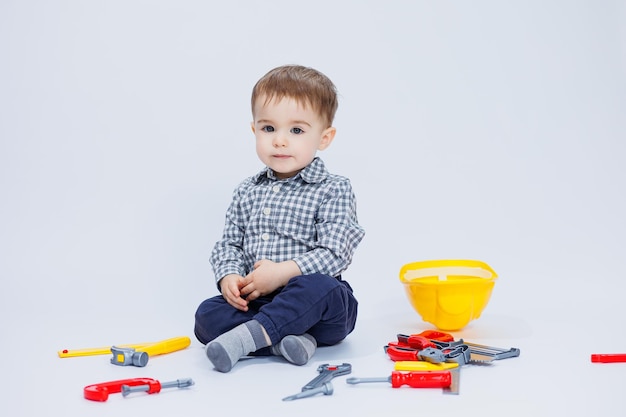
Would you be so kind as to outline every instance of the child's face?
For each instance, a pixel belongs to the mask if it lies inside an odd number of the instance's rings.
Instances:
[[[278,101],[273,100],[265,104],[265,97],[260,97],[254,105],[254,120],[251,125],[256,138],[256,151],[261,161],[273,170],[278,178],[282,179],[292,177],[312,162],[318,150],[325,150],[333,140],[336,130],[332,127],[325,127],[321,117],[309,106],[305,107],[291,98],[283,98]]]

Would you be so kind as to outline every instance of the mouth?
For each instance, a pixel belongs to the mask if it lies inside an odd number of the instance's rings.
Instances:
[[[276,154],[272,156],[275,158],[280,159],[285,159],[291,157],[288,155],[280,154]]]

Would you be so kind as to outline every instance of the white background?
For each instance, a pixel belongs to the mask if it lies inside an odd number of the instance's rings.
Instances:
[[[261,415],[385,415],[389,413],[479,413],[483,416],[581,414],[624,415],[625,364],[591,364],[589,354],[625,352],[624,276],[626,190],[626,3],[622,1],[276,1],[30,1],[0,1],[0,354],[0,414],[15,416],[52,415],[206,415],[215,412]],[[112,366],[106,356],[58,359],[57,350],[154,341],[181,335],[193,336],[193,315],[199,302],[217,293],[207,257],[223,226],[223,215],[236,183],[262,169],[254,151],[249,98],[253,83],[272,67],[292,63],[316,67],[334,80],[341,95],[335,143],[321,155],[332,172],[350,177],[357,195],[359,220],[368,232],[345,276],[361,303],[357,330],[337,347],[321,349],[307,366],[297,368],[272,358],[242,362],[228,375],[212,370],[197,340],[185,351],[152,358],[146,368]],[[493,267],[500,276],[484,315],[455,336],[495,346],[522,348],[522,356],[486,367],[463,368],[459,397],[444,396],[435,390],[393,389],[384,384],[349,386],[338,378],[333,395],[287,403],[280,401],[314,377],[319,363],[351,362],[354,376],[388,376],[393,366],[381,349],[399,333],[412,333],[433,327],[421,321],[407,302],[397,276],[402,264],[422,259],[478,258]],[[114,395],[104,404],[82,399],[82,387],[93,383],[140,376],[164,381],[191,376],[196,383],[192,389],[130,398]]]

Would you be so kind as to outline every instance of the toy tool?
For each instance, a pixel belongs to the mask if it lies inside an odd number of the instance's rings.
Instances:
[[[125,366],[131,365],[134,366],[142,367],[146,365],[150,356],[154,356],[168,353],[186,348],[190,345],[190,339],[187,337],[181,337],[166,340],[137,348],[127,347],[111,347],[111,351],[113,355],[111,359],[111,363],[116,365]]]
[[[460,367],[459,363],[454,362],[450,362],[434,363],[423,361],[394,361],[394,370],[399,371],[436,371],[449,370]]]
[[[384,349],[393,361],[404,360],[424,360],[416,354],[429,346],[434,345],[439,349],[443,350],[446,356],[446,361],[454,360],[462,365],[467,363],[476,364],[488,364],[493,361],[520,356],[520,349],[516,348],[505,349],[468,342],[461,339],[455,341],[452,335],[448,333],[440,331],[427,330],[417,334],[397,334],[397,341],[390,342]],[[418,351],[411,353],[411,349]]]
[[[389,377],[363,378],[357,378],[353,377],[346,380],[347,384],[373,383],[386,382],[391,383],[392,388],[398,388],[402,386],[407,385],[413,388],[442,388],[449,387],[452,382],[452,377],[450,371],[446,370],[444,371],[414,372],[407,372],[393,371]]]
[[[298,399],[310,397],[322,393],[325,395],[333,395],[333,388],[331,382],[325,382],[320,386],[302,391],[302,392],[283,398],[283,401],[290,401]]]
[[[487,346],[469,342],[463,342],[470,347],[469,348],[471,355],[472,360],[498,360],[516,357],[520,356],[520,349],[512,347],[508,349],[499,348],[497,347]]]
[[[347,363],[343,363],[340,365],[332,365],[326,364],[320,365],[317,369],[319,375],[308,383],[301,389],[304,391],[316,388],[323,386],[326,382],[330,382],[335,377],[343,375],[350,374],[352,369],[351,364]]]
[[[451,362],[456,362],[463,365],[473,362],[490,362],[492,358],[472,359],[469,346],[461,340],[457,342],[446,342],[435,340],[428,340],[421,336],[412,335],[410,336],[399,334],[397,342],[391,342],[383,348],[391,360],[396,361],[425,361],[434,363]]]
[[[338,376],[349,374],[352,368],[351,364],[347,363],[343,363],[339,365],[321,364],[317,369],[319,375],[303,386],[300,393],[283,398],[283,401],[289,401],[302,398],[310,397],[322,393],[325,395],[333,395],[333,388],[331,382],[332,379]]]
[[[412,335],[410,336],[420,336],[432,341],[449,342],[454,342],[454,337],[448,333],[435,330],[425,330],[420,333]]]
[[[416,361],[425,361],[435,363],[440,363],[446,361],[446,356],[443,351],[435,348],[428,348],[420,350],[401,346],[393,346],[387,345],[385,347],[385,351],[391,360],[396,361],[400,360],[405,361],[413,360]]]
[[[458,367],[450,369],[451,378],[451,382],[449,386],[443,388],[443,394],[449,394],[458,395],[460,388],[460,369],[461,368]]]
[[[133,392],[147,392],[148,394],[159,393],[162,389],[175,387],[180,388],[185,388],[194,385],[194,381],[190,378],[161,383],[157,380],[150,378],[134,378],[130,379],[126,379],[106,382],[89,385],[84,388],[84,397],[89,400],[102,402],[106,401],[111,393],[121,393],[124,397]]]
[[[110,354],[113,352],[113,357],[111,363],[122,365],[145,366],[149,357],[181,350],[189,346],[191,342],[190,337],[182,336],[155,342],[122,345],[72,350],[65,349],[58,352],[58,356],[61,358]]]
[[[626,362],[626,353],[620,354],[591,354],[591,362],[598,363],[609,363]]]

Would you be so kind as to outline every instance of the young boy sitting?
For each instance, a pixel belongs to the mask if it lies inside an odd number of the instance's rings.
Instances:
[[[343,340],[355,327],[358,303],[349,284],[340,277],[352,261],[354,251],[364,236],[364,231],[357,221],[355,197],[349,179],[329,173],[316,152],[324,150],[333,142],[336,130],[332,125],[338,104],[335,86],[324,74],[304,66],[291,65],[274,68],[257,82],[252,93],[252,130],[256,138],[256,151],[259,158],[266,166],[262,171],[244,180],[233,193],[233,199],[227,211],[223,237],[215,245],[210,259],[221,294],[203,301],[198,308],[195,317],[195,334],[199,341],[206,344],[206,353],[216,370],[228,373],[241,357],[248,355],[277,355],[296,365],[306,364],[318,346],[334,345]]]

